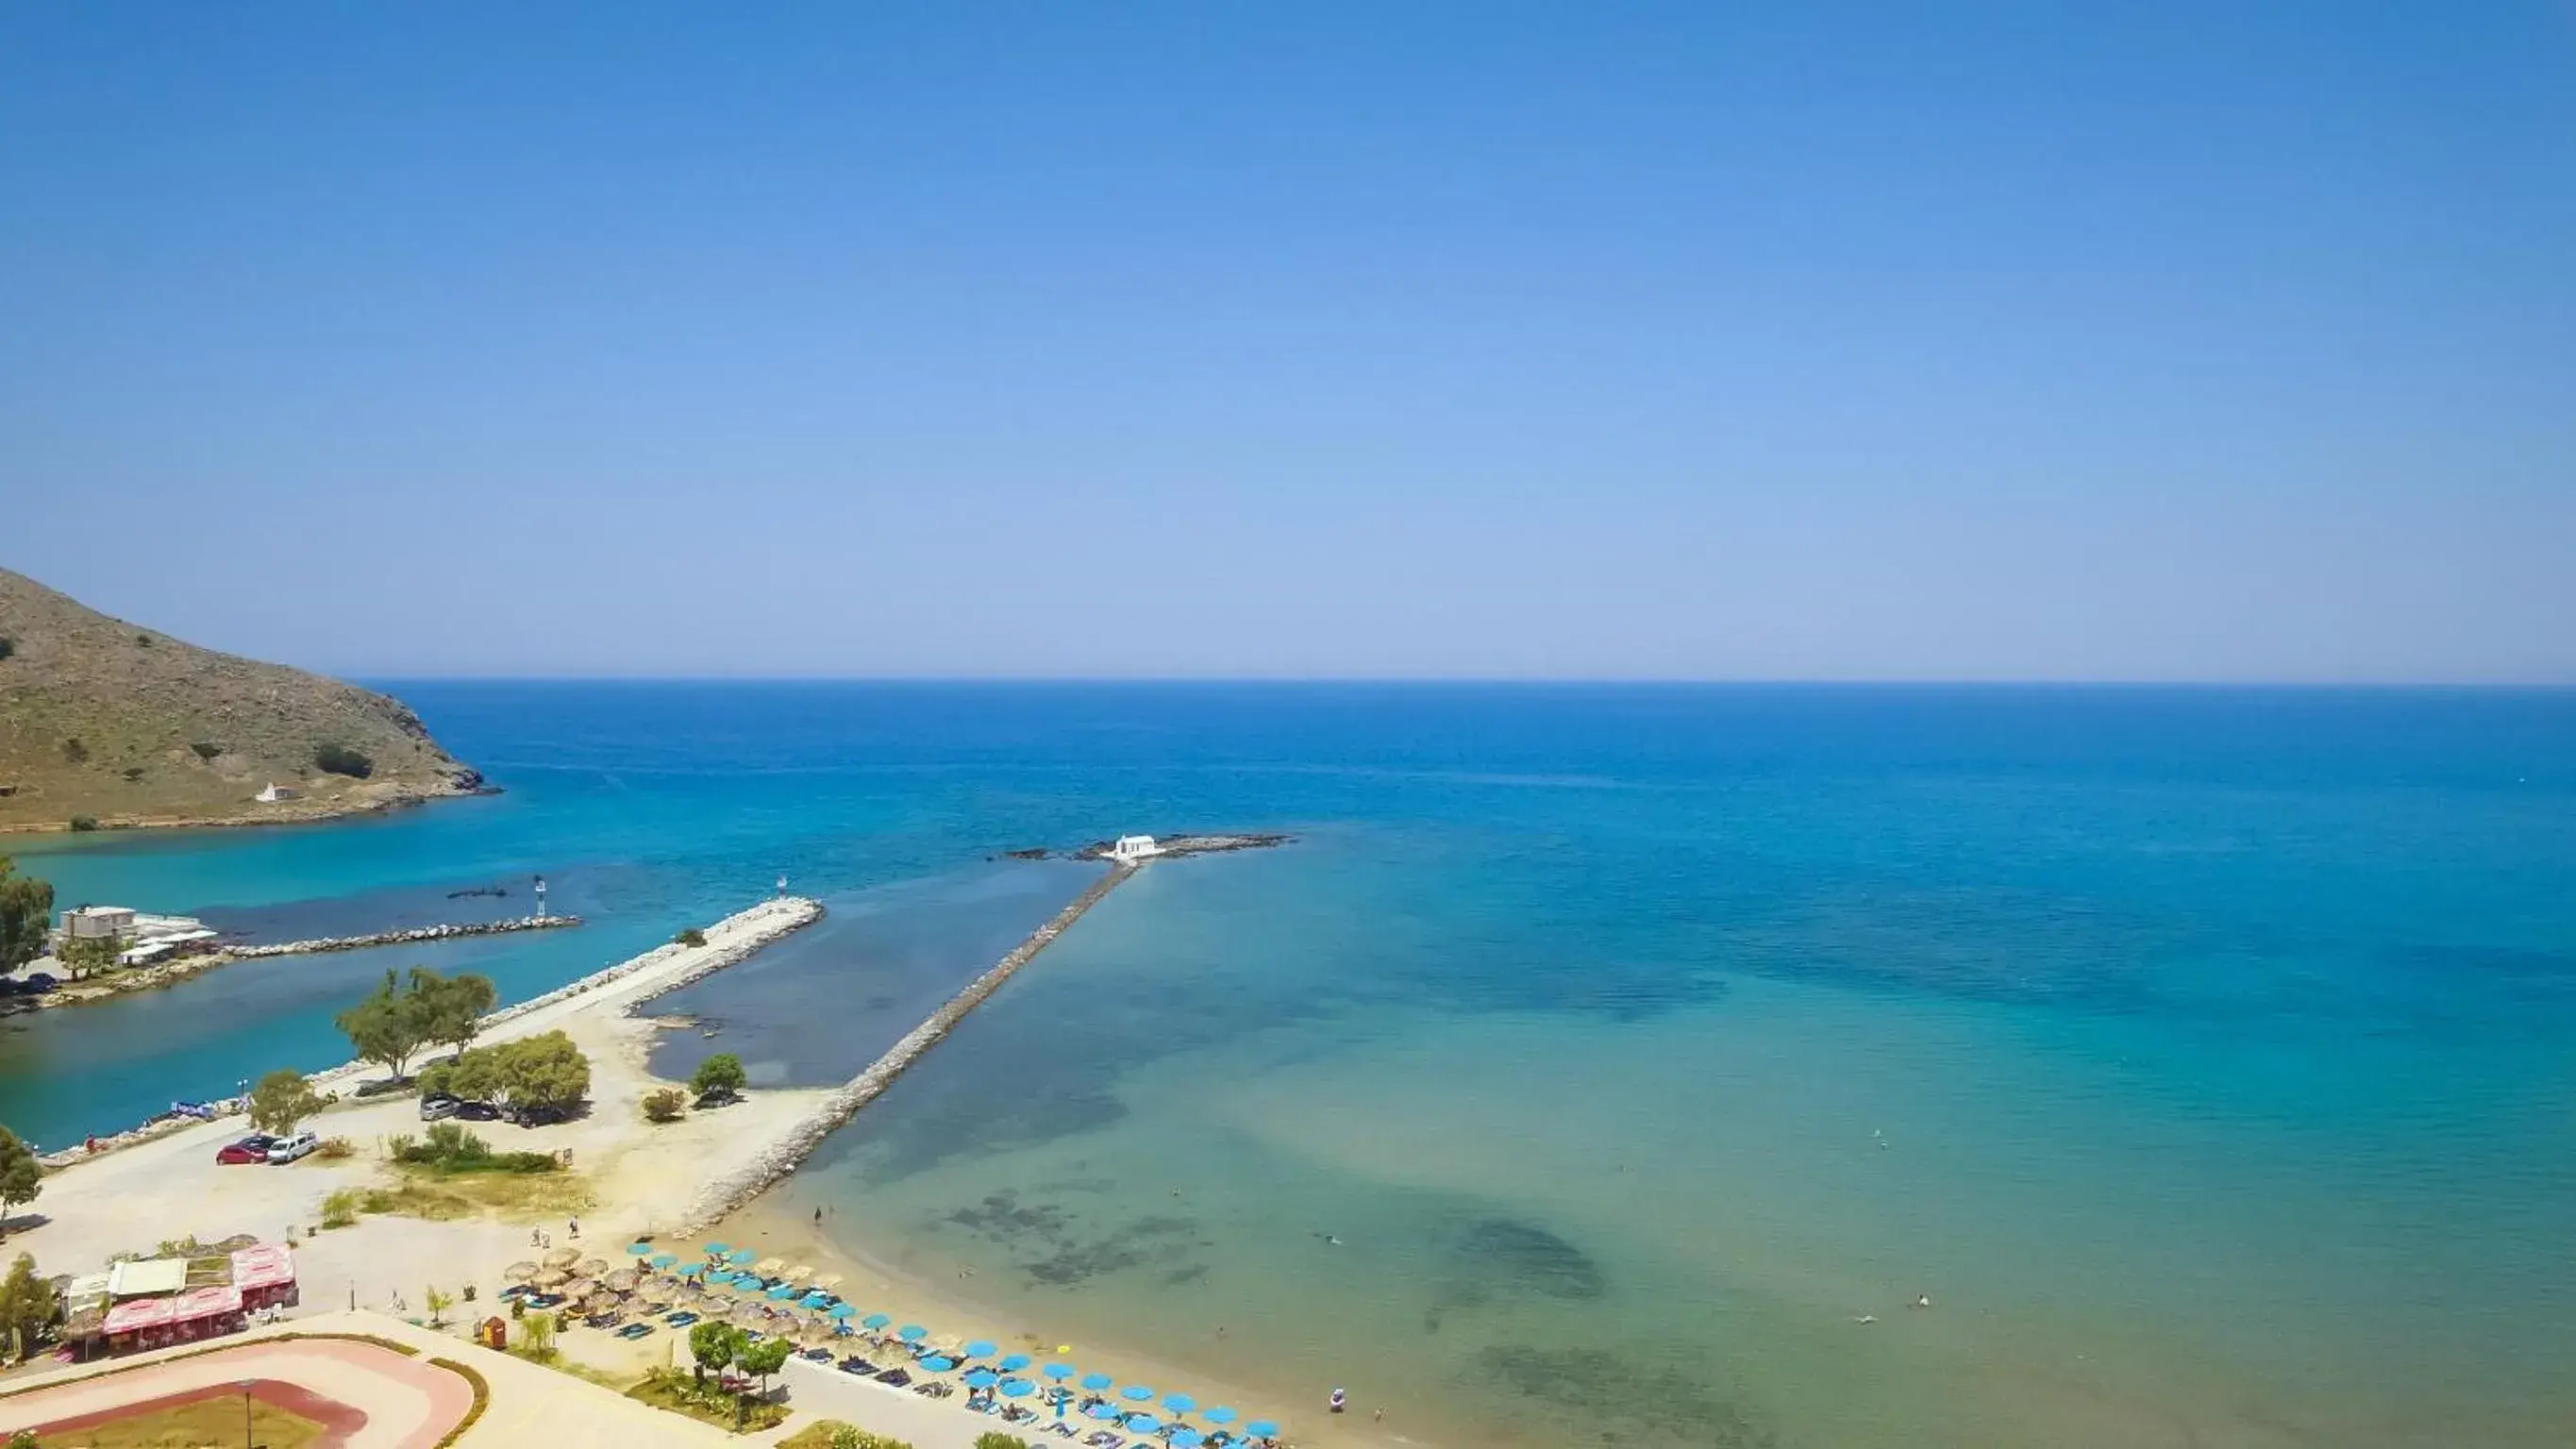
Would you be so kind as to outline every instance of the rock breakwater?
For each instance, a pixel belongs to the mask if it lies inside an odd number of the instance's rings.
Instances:
[[[682,1236],[695,1234],[743,1206],[790,1173],[833,1131],[845,1124],[962,1020],[1102,899],[1141,868],[1132,862],[1114,866],[1057,914],[938,1009],[855,1078],[834,1091],[745,1168],[707,1184],[693,1200],[682,1223],[671,1231]]]
[[[584,923],[579,916],[547,915],[478,923],[444,924],[346,937],[319,938],[290,942],[224,948],[224,954],[237,960],[354,950],[391,945],[439,941],[528,931],[576,927]]]

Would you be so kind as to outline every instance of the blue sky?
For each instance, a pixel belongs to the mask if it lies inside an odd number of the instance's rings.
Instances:
[[[0,563],[202,643],[366,674],[613,673],[2576,680],[2576,7],[2183,4],[2150,6],[918,5],[509,7],[10,6],[0,10]]]

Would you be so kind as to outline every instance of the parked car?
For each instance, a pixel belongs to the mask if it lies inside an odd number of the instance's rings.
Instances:
[[[316,1134],[305,1132],[274,1141],[268,1150],[268,1161],[273,1164],[291,1163],[313,1152],[319,1144]]]
[[[530,1128],[558,1123],[569,1120],[569,1113],[562,1108],[549,1105],[538,1105],[525,1107],[514,1107],[509,1114],[509,1120],[522,1128]]]
[[[262,1164],[270,1161],[269,1154],[277,1139],[266,1135],[252,1135],[225,1145],[219,1150],[215,1160],[220,1165]]]
[[[459,1102],[454,1115],[460,1120],[483,1122],[500,1120],[501,1111],[491,1103],[472,1101]]]
[[[419,1118],[424,1122],[441,1120],[458,1115],[461,1105],[457,1098],[444,1094],[429,1094],[420,1099]]]

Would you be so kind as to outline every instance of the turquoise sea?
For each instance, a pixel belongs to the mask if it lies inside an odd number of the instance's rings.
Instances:
[[[508,793],[351,825],[13,845],[65,898],[204,912],[262,934],[503,904],[446,893],[545,874],[579,931],[234,967],[150,999],[0,1021],[0,1121],[55,1143],[270,1068],[339,1058],[327,1017],[388,964],[473,965],[522,997],[748,902],[780,875],[835,907],[824,927],[672,1001],[718,1034],[671,1037],[674,1061],[719,1044],[781,1083],[838,1079],[1088,880],[1088,867],[992,858],[1136,829],[1288,829],[1290,848],[1158,865],[1118,891],[827,1147],[783,1192],[859,1248],[1057,1330],[1314,1403],[1335,1383],[1407,1435],[1450,1445],[2565,1446],[2576,1434],[2576,696],[2571,693],[1993,688],[428,683],[392,685]]]

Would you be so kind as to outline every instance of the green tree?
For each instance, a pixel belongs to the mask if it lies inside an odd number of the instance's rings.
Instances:
[[[704,1373],[710,1369],[720,1371],[733,1362],[745,1341],[741,1330],[722,1322],[707,1321],[696,1324],[690,1330],[689,1345],[697,1376],[703,1380]]]
[[[524,1354],[528,1357],[541,1362],[550,1360],[554,1353],[555,1321],[551,1315],[541,1313],[520,1319]]]
[[[484,1049],[495,1058],[494,1069],[500,1094],[512,1107],[570,1109],[588,1096],[591,1069],[586,1057],[564,1032],[559,1030]]]
[[[410,972],[407,993],[416,1011],[426,1042],[450,1046],[462,1054],[479,1029],[481,1018],[492,1010],[498,999],[496,990],[490,978],[468,972],[449,979],[426,967],[413,967]]]
[[[1026,1442],[1014,1436],[997,1432],[987,1432],[979,1435],[975,1442],[974,1449],[1031,1449]]]
[[[45,955],[55,893],[49,882],[17,873],[13,860],[0,855],[0,971],[13,970]]]
[[[455,1297],[432,1285],[425,1290],[424,1303],[427,1313],[427,1326],[435,1328],[443,1325],[445,1312],[455,1304]]]
[[[261,1076],[249,1095],[249,1116],[253,1130],[281,1135],[291,1134],[299,1122],[319,1112],[325,1103],[302,1074],[290,1068],[282,1068]]]
[[[678,1120],[683,1114],[686,1096],[678,1090],[665,1088],[645,1094],[641,1102],[642,1113],[649,1122],[660,1124]]]
[[[768,1391],[767,1379],[781,1369],[794,1350],[793,1344],[786,1338],[773,1336],[754,1342],[745,1343],[737,1352],[737,1361],[744,1372],[760,1379],[760,1392],[764,1397]]]
[[[60,1311],[57,1297],[50,1283],[39,1276],[32,1256],[20,1252],[4,1280],[0,1280],[0,1330],[7,1332],[12,1359],[21,1359],[51,1336]]]
[[[123,948],[122,942],[113,937],[85,937],[65,939],[56,950],[56,958],[73,980],[79,980],[116,967]]]
[[[674,936],[674,944],[690,948],[703,947],[706,943],[705,933],[699,927],[684,927]]]
[[[736,1055],[729,1053],[715,1053],[704,1059],[693,1074],[690,1085],[702,1098],[721,1098],[733,1096],[747,1082],[746,1072]]]
[[[401,1077],[410,1059],[429,1038],[417,997],[403,990],[394,972],[389,969],[379,985],[366,999],[335,1017],[335,1025],[348,1036],[359,1059],[384,1065],[395,1077]]]
[[[0,1237],[4,1237],[8,1218],[13,1208],[34,1202],[42,1191],[42,1166],[38,1161],[33,1147],[5,1126],[0,1126]]]

